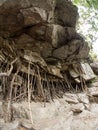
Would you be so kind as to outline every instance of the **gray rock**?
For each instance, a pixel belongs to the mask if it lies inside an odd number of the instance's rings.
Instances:
[[[80,40],[72,40],[72,41],[68,43],[68,44],[63,46],[60,48],[54,50],[53,52],[53,56],[55,57],[63,60],[66,59],[66,61],[68,61],[73,60],[71,61],[78,59],[82,59],[87,57],[89,52],[89,47],[88,49],[87,43],[84,42]]]
[[[19,126],[19,122],[17,121],[12,122],[14,123],[9,123],[3,124],[3,125],[1,130],[14,130]]]
[[[64,100],[69,103],[75,104],[79,103],[78,99],[76,95],[77,94],[66,93],[64,97]]]
[[[53,25],[52,33],[51,38],[52,36],[51,40],[52,38],[52,43],[53,47],[58,47],[65,44],[66,43],[67,35],[64,28],[62,26],[58,25]]]
[[[71,106],[71,110],[75,113],[81,113],[84,109],[85,108],[83,104],[81,103],[77,104],[72,104]]]
[[[55,13],[54,19],[55,23],[59,24],[63,26],[75,27],[78,16],[77,11],[77,7],[72,5],[72,3],[64,0],[56,0],[56,5],[54,13]]]
[[[98,115],[97,114],[93,112],[93,113],[89,111],[85,111],[84,109],[84,111],[76,116],[73,121],[71,127],[72,125],[72,130],[97,130],[98,128],[98,122],[97,124],[98,121],[98,117],[97,119]]]
[[[29,29],[28,29],[27,33],[32,37],[35,39],[40,40],[46,41],[51,43],[53,47],[58,47],[65,44],[68,36],[67,35],[67,31],[66,33],[65,28],[59,25],[52,24],[48,25],[50,24],[44,24],[40,25],[37,25]]]
[[[29,43],[33,43],[34,41],[35,40],[28,35],[24,33],[24,34],[21,35],[15,38],[14,40],[17,45],[21,45],[21,47],[24,43],[25,45]]]
[[[51,32],[48,30],[48,25],[47,24],[39,24],[32,27],[31,28],[27,29],[27,31],[25,32],[33,38],[37,40],[42,40],[42,41],[45,41],[46,40],[46,41],[50,41],[49,37],[48,39],[46,37],[47,36],[47,31]],[[52,35],[49,32],[50,36]],[[49,40],[48,40],[49,39]]]
[[[24,27],[32,26],[38,24],[42,22],[47,21],[47,15],[46,11],[41,8],[35,7],[30,7],[32,8],[22,9],[20,11],[21,15],[22,14],[24,21]]]
[[[78,100],[79,102],[85,104],[89,104],[89,99],[86,93],[79,93],[78,95],[77,93]]]
[[[60,59],[66,59],[68,55],[69,52],[68,51],[69,47],[68,49],[68,45],[64,45],[66,46],[63,46],[59,48],[54,50],[53,53],[53,57]]]
[[[0,35],[1,35],[5,37],[9,37],[15,35],[15,33],[16,33],[24,28],[46,21],[47,21],[47,18],[50,11],[52,11],[52,8],[53,4],[49,3],[49,1],[42,0],[38,1],[32,0],[34,1],[30,0],[14,0],[16,1],[11,0],[7,0],[7,1],[1,4],[0,9]],[[6,18],[6,22],[5,20]]]
[[[91,96],[95,96],[98,97],[98,87],[90,87],[92,88],[88,88],[88,92]]]
[[[96,75],[98,75],[98,62],[96,61],[95,61],[89,65],[91,66],[91,67]]]
[[[53,48],[51,44],[48,42],[41,42],[38,46],[40,49],[40,54],[45,60],[47,57],[51,57],[52,55]]]
[[[70,40],[75,38],[78,39],[76,38],[77,34],[76,31],[74,27],[65,27],[65,30],[67,34],[67,40]]]
[[[38,0],[40,1],[32,0],[14,0],[16,1],[10,0],[9,0],[1,2],[0,11],[0,35],[2,35],[4,37],[9,37],[14,35],[18,32],[24,28],[26,28],[40,23],[54,21],[53,23],[60,23],[58,22],[61,18],[61,20],[64,25],[64,26],[69,24],[69,26],[75,26],[76,22],[77,12],[77,8],[70,3],[63,0],[62,0],[60,4],[57,0]],[[52,20],[52,19],[56,18],[56,20]],[[62,13],[63,15],[63,17],[62,18]],[[64,15],[63,12],[64,12],[65,12]],[[59,10],[60,8],[60,12]],[[70,12],[70,16],[69,14]]]

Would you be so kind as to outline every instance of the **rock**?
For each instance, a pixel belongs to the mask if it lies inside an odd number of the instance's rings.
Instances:
[[[90,87],[92,88],[88,88],[88,92],[91,96],[95,96],[98,97],[98,87]]]
[[[87,81],[95,78],[96,76],[93,72],[89,64],[87,63],[83,63],[85,64],[81,64],[83,72],[82,77]]]
[[[15,0],[15,2],[12,1],[14,0],[9,0],[2,3],[1,2],[0,11],[0,35],[4,36],[5,37],[9,37],[14,35],[18,32],[24,28],[26,28],[40,23],[49,22],[50,24],[51,20],[53,23],[59,23],[59,21],[63,21],[60,23],[64,25],[75,26],[76,22],[77,12],[77,8],[70,3],[63,0],[62,0],[60,4],[58,0],[54,1],[50,0],[50,1],[41,0],[38,2],[34,0],[33,1],[29,0]],[[7,18],[6,22],[5,23],[6,16]],[[62,12],[66,12],[67,13],[62,13]],[[62,18],[62,14],[64,15]],[[54,18],[55,16],[55,20],[53,20]],[[70,16],[69,14],[70,12]]]
[[[44,42],[38,46],[40,46],[40,54],[45,61],[46,61],[49,56],[51,59],[52,56],[52,52],[53,50],[52,45],[47,42]]]
[[[31,43],[31,45],[34,41],[35,40],[28,35],[24,33],[24,34],[21,35],[15,38],[14,40],[16,44],[16,45],[20,45],[23,46],[23,44],[25,45],[29,43]],[[22,44],[22,45],[21,45],[21,44]]]
[[[95,61],[89,65],[91,66],[91,67],[96,75],[98,75],[98,62],[96,61]]]
[[[71,68],[69,71],[70,75],[75,79],[79,77],[79,73],[74,70],[76,68]]]
[[[33,39],[36,39],[36,40],[42,40],[42,41],[45,41],[46,40],[46,41],[50,41],[51,34],[49,33],[50,34],[50,37],[49,38],[45,36],[47,36],[47,34],[49,30],[48,30],[48,24],[37,24],[37,25],[33,26],[32,27],[27,29],[27,32],[26,33],[32,37]],[[47,39],[48,38],[48,39]],[[49,40],[48,40],[49,39]]]
[[[70,67],[74,64],[85,60],[88,56],[89,52],[89,48],[83,37],[82,37],[77,33],[75,28],[78,16],[77,7],[73,5],[71,1],[63,0],[6,0],[0,3],[0,62],[1,67],[0,70],[2,72],[8,71],[10,75],[2,80],[1,81],[2,86],[5,86],[3,91],[4,93],[4,98],[9,99],[9,95],[7,90],[11,80],[13,79],[14,74],[20,76],[21,82],[20,80],[18,84],[15,78],[13,85],[14,85],[12,92],[12,101],[15,100],[17,101],[20,100],[28,99],[28,94],[27,84],[30,84],[30,89],[34,89],[31,92],[31,101],[45,101],[45,99],[50,100],[59,97],[63,97],[65,92],[72,88],[68,86],[68,82],[71,82],[75,86],[78,84],[74,80],[69,74]],[[78,103],[78,99],[73,97],[67,96],[66,99],[67,102]],[[30,63],[30,73],[28,70],[28,66]],[[30,83],[28,83],[28,78],[30,78]],[[82,75],[77,76],[75,77],[78,78]],[[18,59],[14,62],[13,64],[14,59]],[[22,115],[26,118],[27,115]],[[78,81],[80,79],[74,79]],[[42,114],[43,112],[42,108],[41,110]],[[67,80],[69,81],[65,80],[65,76]],[[10,66],[11,68],[11,73],[10,70]],[[41,112],[39,112],[39,110],[37,114]],[[6,110],[5,113],[6,116]],[[39,85],[38,83],[39,80]],[[24,112],[25,114],[25,109]],[[22,114],[17,114],[20,115]]]
[[[98,87],[98,81],[92,81],[92,83],[89,83],[89,86],[92,87]]]
[[[22,58],[32,63],[39,63],[44,66],[46,66],[46,64],[42,57],[36,52],[33,52],[29,50],[25,50],[24,53],[24,54]]]
[[[91,79],[94,76],[87,64],[79,65],[83,70],[83,74],[71,72],[69,76],[69,72],[70,68],[74,63],[80,62],[88,57],[89,49],[88,45],[83,38],[76,32],[75,28],[78,16],[77,7],[73,5],[71,1],[65,0],[4,0],[0,1],[0,67],[0,72],[8,71],[12,66],[11,74],[7,77],[1,78],[0,83],[1,81],[0,87],[2,87],[0,92],[4,94],[3,105],[1,102],[2,107],[0,109],[0,117],[3,116],[5,120],[11,119],[16,120],[11,123],[0,122],[0,129],[5,130],[29,130],[34,128],[31,123],[31,119],[34,126],[37,130],[69,130],[73,129],[72,122],[76,116],[72,114],[75,113],[81,114],[89,103],[86,95],[80,95],[72,94],[68,93],[64,94],[67,90],[67,85],[71,78],[74,85],[78,85],[72,78],[77,78],[81,76],[87,81]],[[9,93],[11,97],[11,108],[8,112],[8,102],[4,100],[10,101]],[[92,93],[93,96],[98,95],[96,89]],[[12,82],[12,90],[7,90]],[[17,60],[14,64],[12,61],[17,58]],[[54,99],[59,97],[64,97],[61,99]],[[17,102],[21,100],[25,100],[24,102]],[[31,101],[43,101],[44,102],[34,102]],[[88,69],[91,72],[87,75]],[[31,102],[27,101],[30,97]],[[65,73],[67,82],[63,73]],[[31,92],[29,96],[28,94],[29,90]],[[87,76],[85,79],[85,75]]]
[[[28,125],[26,120],[25,121],[22,119],[21,121],[20,120],[16,120],[10,123],[5,123],[3,121],[1,122],[1,120],[0,120],[0,130],[36,130],[32,127],[32,125],[30,125],[30,123],[29,123],[30,121],[28,121]],[[2,124],[1,124],[2,123]],[[24,124],[25,123],[25,124]]]
[[[83,104],[84,103],[80,103],[76,104],[72,104],[71,106],[71,110],[75,113],[81,113],[84,109],[85,108]]]
[[[70,110],[69,105],[64,99],[63,101],[53,100],[55,101],[50,103],[52,104],[48,103],[46,103],[46,107],[44,107],[44,103],[36,103],[32,102],[31,105],[31,113],[33,114],[30,116],[28,104],[28,102],[14,103],[13,105],[14,117],[12,118],[24,118],[24,120],[27,119],[31,119],[31,117],[32,115],[32,119],[33,121],[34,122],[39,121],[47,119],[49,119],[49,120],[53,118],[53,117],[57,117],[60,113],[61,114],[66,111],[69,113]]]
[[[52,74],[61,78],[63,78],[63,77],[60,71],[60,68],[59,68],[55,66],[52,65],[48,66],[50,71],[51,71]]]
[[[78,95],[77,93],[78,100],[79,102],[85,104],[89,104],[89,99],[86,93],[79,93]]]
[[[57,47],[56,48],[61,46],[65,44],[66,43],[67,35],[64,28],[62,26],[58,25],[51,25],[53,26],[52,29],[52,34],[51,32],[52,36],[51,34],[52,43],[53,47]]]
[[[65,31],[67,34],[67,40],[70,40],[76,38],[76,34],[77,36],[76,31],[74,27],[65,27]]]
[[[24,50],[33,51],[31,52],[36,52],[42,56],[43,58],[47,58],[47,57],[51,56],[51,55],[53,48],[51,44],[45,41],[43,42],[44,41],[39,41],[35,39],[34,39],[30,36],[24,33],[24,34],[21,35],[15,38],[14,41],[16,45],[16,47],[20,50],[18,51],[25,52]],[[21,55],[23,55],[22,52]]]
[[[14,121],[11,123],[5,123],[7,124],[3,123],[2,126],[1,130],[14,130],[19,127],[19,122],[18,121]]]
[[[59,48],[54,50],[53,53],[53,57],[61,59],[66,59],[68,55],[69,52],[68,51],[69,47],[68,49],[68,45],[66,45]]]
[[[98,128],[98,122],[97,124],[98,121],[97,115],[98,116],[97,114],[93,112],[93,113],[89,111],[84,110],[83,112],[74,117],[74,119],[71,126],[72,130],[97,130]]]
[[[29,130],[24,127],[18,126],[20,127],[13,129],[16,130]]]
[[[14,42],[16,46],[18,49],[23,51],[24,49],[29,50],[33,50],[33,48],[37,50],[36,48],[38,48],[35,44],[37,41],[33,39],[33,38],[28,35],[24,33],[18,36],[19,37],[14,38]]]
[[[30,120],[25,119],[21,119],[19,120],[20,122],[20,126],[22,126],[27,129],[30,130],[34,130],[33,125]]]
[[[7,0],[9,1],[5,1],[0,7],[0,35],[4,36],[5,37],[9,37],[15,35],[15,33],[23,29],[24,28],[35,25],[36,24],[47,21],[48,13],[51,13],[53,7],[51,6],[54,6],[52,1],[52,5],[50,1],[50,4],[49,1],[42,0],[38,2],[34,0],[33,1],[23,0],[18,0],[12,1],[14,0]],[[7,16],[7,18],[6,22],[4,22],[5,20],[4,20]]]
[[[76,26],[76,22],[78,17],[77,12],[77,8],[76,7],[71,4],[73,3],[63,0],[59,0],[61,1],[57,0],[56,3],[55,9],[54,12],[54,19],[55,23],[59,24],[63,26],[75,27]],[[70,12],[70,16],[69,14]]]
[[[81,82],[79,78],[81,76],[85,81],[89,81],[95,78],[96,78],[96,76],[88,63],[82,63],[78,64],[73,64],[71,68],[70,70],[69,68],[69,72],[71,76],[72,77],[73,77],[76,82],[79,83]],[[80,70],[81,70],[81,71],[80,72]]]
[[[42,25],[37,25],[29,29],[28,29],[27,33],[32,37],[35,39],[44,41],[47,40],[45,41],[50,42],[53,47],[58,47],[65,44],[66,42],[67,37],[67,33],[65,31],[64,27],[60,26],[61,25],[49,24],[51,25],[47,24],[40,24]]]
[[[30,7],[32,8],[22,9],[20,11],[24,19],[24,26],[26,27],[35,25],[40,23],[43,22],[47,21],[47,14],[45,10],[41,8],[37,7]]]
[[[87,93],[78,93],[77,96],[78,100],[80,104],[82,103],[83,105],[84,106],[83,108],[82,105],[80,105],[81,107],[80,109],[82,110],[84,108],[85,110],[89,110],[90,112],[91,107],[90,109],[90,105],[89,96],[87,96]]]
[[[43,120],[38,122],[38,124],[35,124],[38,126],[40,126],[36,128],[39,128],[41,130],[71,130],[71,125],[73,118],[72,114],[73,116],[72,112],[68,112],[70,113],[63,114],[61,117],[61,115],[53,118],[50,120]]]
[[[36,130],[32,128],[30,129],[26,128],[22,126],[20,126],[17,128],[13,130]]]
[[[72,41],[67,44],[69,45],[65,45],[60,48],[54,50],[53,52],[53,56],[62,60],[66,59],[65,60],[67,61],[71,61],[72,59],[72,61],[77,59],[78,60],[84,59],[83,58],[88,56],[89,50],[89,49],[86,43],[80,40],[72,40]]]
[[[71,60],[72,62],[75,60],[79,59],[83,59],[87,57],[89,49],[87,43],[85,43],[81,37],[77,37],[77,33],[75,29],[78,14],[77,11],[77,7],[75,6],[70,2],[64,0],[58,1],[60,0],[46,0],[48,1],[42,0],[37,1],[35,0],[14,0],[16,1],[11,0],[8,0],[1,2],[0,11],[0,37],[1,37],[5,38],[3,40],[12,38],[8,42],[9,44],[14,43],[13,46],[15,46],[19,52],[19,54],[24,50],[31,50],[40,54],[44,59],[45,60],[50,57],[59,59],[60,60],[65,60],[71,64]],[[13,52],[16,53],[15,50],[14,48]],[[7,20],[5,20],[6,18],[7,16]]]
[[[67,93],[66,95],[65,93],[64,99],[66,102],[75,104],[79,103],[79,102],[77,98],[76,94]]]
[[[90,104],[91,106],[90,112],[91,111],[93,113],[94,113],[98,114],[98,103],[94,103]]]

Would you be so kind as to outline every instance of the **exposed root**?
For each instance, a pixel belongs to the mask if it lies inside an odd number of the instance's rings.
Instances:
[[[31,91],[30,78],[30,64],[29,62],[28,69],[28,103],[30,112],[30,116],[32,124],[33,126],[33,119],[32,115],[31,102],[30,104],[31,100]]]
[[[11,62],[10,66],[11,66],[9,70],[8,71],[9,66],[10,65],[7,65],[5,66],[7,71],[6,73],[1,73],[2,81],[2,86],[3,94],[8,96],[6,96],[3,97],[6,99],[10,98],[13,101],[17,101],[28,100],[28,102],[35,101],[35,102],[38,101],[44,102],[44,107],[45,105],[45,103],[55,99],[56,98],[62,98],[64,94],[68,91],[71,91],[76,92],[80,90],[84,92],[86,84],[84,79],[81,76],[80,79],[80,84],[77,84],[74,80],[70,79],[69,75],[65,72],[61,72],[63,77],[63,78],[58,77],[50,73],[38,64],[36,63],[29,62],[22,60],[21,63],[17,58],[15,60]],[[9,97],[8,95],[9,91],[9,87],[11,79],[13,79],[14,80],[12,84],[13,84],[13,86],[10,90],[10,92],[11,96]],[[16,66],[20,66],[18,71],[20,72],[16,73],[14,72],[17,71],[13,69],[15,68],[19,68]],[[83,73],[78,68],[77,73]],[[19,63],[15,61],[19,61]],[[28,65],[29,63],[29,67]],[[24,68],[23,66],[24,64]],[[15,76],[13,76],[14,74]],[[14,79],[12,78],[14,77]]]
[[[11,65],[10,70],[6,71],[8,72],[0,73],[0,77],[4,76],[8,76],[6,77],[10,76],[10,73],[11,75],[13,68],[13,64],[17,61],[17,57],[15,60],[11,62]]]

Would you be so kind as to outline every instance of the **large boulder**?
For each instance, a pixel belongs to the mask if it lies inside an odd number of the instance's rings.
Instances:
[[[30,73],[30,84],[30,88],[32,88],[32,100],[47,101],[52,98],[57,97],[62,97],[70,85],[66,79],[67,77],[69,81],[69,72],[70,66],[75,63],[80,62],[88,57],[89,49],[88,45],[80,34],[77,33],[75,28],[78,16],[77,7],[73,5],[71,1],[65,0],[2,0],[0,4],[0,63],[1,67],[0,71],[3,72],[6,70],[9,70],[5,74],[9,76],[7,82],[10,82],[14,74],[21,77],[23,81],[23,84],[16,84],[20,85],[17,88],[13,87],[13,91],[12,93],[13,99],[18,99],[18,96],[21,100],[21,91],[23,88],[24,97],[28,98],[27,97],[27,93],[24,91],[27,91],[28,77],[28,73]],[[6,85],[5,90],[3,90],[6,96],[6,91],[8,87],[6,82]],[[65,70],[68,72],[65,75]],[[28,67],[30,67],[30,72],[29,71]],[[17,86],[17,85],[13,83],[14,86]],[[34,84],[36,86],[33,86],[33,82]],[[71,80],[74,82],[74,79]],[[25,88],[24,90],[24,86],[26,86]],[[30,64],[30,66],[27,65]],[[9,75],[10,72],[10,77]],[[34,87],[34,92],[33,90]]]
[[[42,25],[37,25],[29,29],[28,29],[27,33],[32,37],[38,40],[50,42],[53,47],[58,47],[65,44],[67,39],[67,34],[64,27],[61,26],[56,24],[50,24],[46,25],[48,24],[44,24]]]
[[[51,22],[57,24],[59,24],[59,21],[63,21],[61,23],[61,25],[63,24],[65,26],[75,26],[76,22],[77,12],[77,8],[68,2],[62,0],[60,4],[59,1],[55,0],[38,0],[40,1],[32,0],[14,0],[16,1],[10,0],[8,0],[6,1],[1,2],[0,11],[0,35],[2,35],[4,37],[9,37],[14,35],[19,31],[20,31],[24,28],[30,27],[40,23],[46,22],[50,23]],[[64,15],[63,13],[64,11]],[[63,14],[63,18],[62,16]]]
[[[73,5],[70,1],[60,0],[62,1],[56,0],[38,0],[40,1],[32,0],[14,0],[16,1],[10,0],[2,0],[0,4],[0,33],[1,39],[4,38],[2,43],[5,44],[6,43],[10,44],[15,43],[13,44],[17,49],[14,49],[13,52],[17,53],[16,51],[18,50],[19,51],[28,50],[39,53],[44,59],[46,62],[48,59],[52,59],[63,60],[71,64],[75,61],[80,60],[87,58],[89,51],[88,45],[87,44],[80,35],[76,33],[75,27],[78,16],[77,9],[77,7]],[[21,53],[19,52],[18,52],[19,55]],[[6,45],[7,47],[10,45]]]
[[[76,6],[72,6],[74,5],[69,1],[69,2],[66,0],[67,1],[63,0],[56,0],[56,4],[54,12],[55,16],[54,14],[55,18],[54,16],[54,21],[58,24],[62,25],[63,26],[75,27],[76,26],[76,22],[78,17],[77,11],[77,7]]]
[[[79,40],[73,40],[66,45],[62,46],[62,47],[57,49],[53,51],[53,56],[59,59],[64,60],[71,61],[72,59],[72,61],[77,59],[77,60],[81,59],[80,60],[84,58],[84,57],[87,58],[88,56],[89,48],[86,42]]]
[[[3,3],[1,3],[0,10],[0,35],[2,35],[4,37],[9,37],[15,35],[17,31],[19,31],[23,29],[24,28],[35,25],[39,23],[48,21],[48,17],[49,13],[53,10],[52,9],[53,4],[49,3],[49,1],[42,0],[38,1],[32,0],[14,0],[16,1],[10,0],[8,0]]]

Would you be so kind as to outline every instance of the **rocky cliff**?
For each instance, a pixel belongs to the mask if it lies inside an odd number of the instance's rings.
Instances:
[[[73,66],[77,66],[80,62],[85,60],[88,56],[89,50],[88,44],[87,44],[82,36],[76,32],[76,25],[78,17],[77,7],[73,5],[70,1],[64,0],[2,0],[0,3],[0,61],[1,69],[0,67],[1,75],[1,79],[3,75],[3,79],[1,82],[1,89],[4,95],[9,95],[9,86],[16,86],[11,88],[12,90],[12,95],[13,99],[23,98],[24,99],[27,95],[27,86],[30,88],[32,101],[36,97],[43,100],[48,100],[57,96],[61,96],[66,90],[71,88],[71,79],[73,84],[76,84],[71,76],[70,78],[69,71]],[[79,67],[76,67],[79,71]]]
[[[5,122],[11,121],[17,119],[19,120],[10,124],[6,124],[0,120],[0,129],[4,130],[28,130],[33,130],[32,125],[37,129],[42,130],[60,130],[73,130],[89,130],[93,130],[98,127],[98,120],[95,120],[98,113],[98,111],[95,112],[95,108],[97,109],[98,105],[91,104],[91,102],[97,101],[98,91],[98,82],[93,83],[89,85],[86,82],[96,77],[91,68],[86,62],[89,52],[89,48],[87,43],[81,35],[77,33],[76,29],[76,25],[78,18],[78,11],[77,7],[73,5],[71,1],[63,0],[0,0],[0,102],[0,118],[4,118]],[[96,64],[91,64],[95,72],[96,68]],[[20,122],[20,118],[28,119],[28,121],[22,120]],[[86,88],[91,85],[93,88]],[[39,103],[38,101],[42,102],[43,104]],[[84,91],[84,93],[78,93]],[[76,92],[72,93],[69,92]]]

